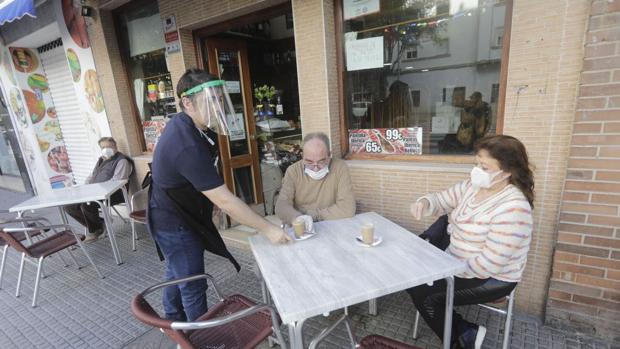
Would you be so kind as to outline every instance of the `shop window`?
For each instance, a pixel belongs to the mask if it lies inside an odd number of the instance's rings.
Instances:
[[[134,117],[138,120],[144,139],[145,150],[153,151],[154,146],[169,117],[177,111],[175,103],[173,85],[166,61],[163,27],[157,4],[150,1],[135,1],[115,11],[115,18],[120,51],[126,70],[130,92],[133,100]]]
[[[497,122],[502,79],[505,20],[509,2],[500,0],[370,0],[362,2],[353,0],[340,0],[336,10],[342,17],[338,29],[342,44],[343,110],[346,121],[349,157],[378,154],[410,156],[432,154],[471,154],[474,142],[481,137],[494,133]]]

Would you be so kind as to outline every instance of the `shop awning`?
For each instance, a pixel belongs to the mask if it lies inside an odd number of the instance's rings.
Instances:
[[[0,0],[0,26],[7,22],[11,22],[17,19],[21,19],[23,16],[27,15],[31,17],[36,18],[35,6],[33,0]]]

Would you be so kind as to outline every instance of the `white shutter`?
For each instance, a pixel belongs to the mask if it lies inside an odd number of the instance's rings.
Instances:
[[[49,83],[50,92],[57,114],[65,144],[76,183],[82,184],[92,171],[97,159],[91,152],[85,126],[85,116],[81,113],[66,56],[62,43],[59,38],[55,45],[48,44],[40,48],[40,59]]]

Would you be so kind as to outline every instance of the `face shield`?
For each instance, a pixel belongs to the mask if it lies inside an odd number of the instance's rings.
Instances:
[[[236,130],[243,125],[235,125],[238,123],[232,103],[226,88],[224,80],[212,80],[196,86],[182,93],[181,97],[188,97],[193,96],[193,100],[196,110],[199,114],[204,125],[215,132],[221,135],[230,135],[232,130]]]

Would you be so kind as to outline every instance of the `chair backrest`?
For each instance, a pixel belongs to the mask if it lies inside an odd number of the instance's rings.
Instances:
[[[133,299],[131,305],[131,309],[135,317],[140,321],[154,327],[162,329],[166,335],[183,348],[186,349],[191,349],[195,348],[184,331],[178,331],[171,328],[172,321],[161,318],[148,302],[146,300],[142,294],[138,294]]]
[[[132,211],[137,211],[146,210],[148,203],[148,188],[146,188],[138,191],[133,194],[131,198],[131,207]]]
[[[0,228],[0,239],[4,240],[7,244],[19,252],[25,253],[30,256],[31,255],[29,250],[16,238],[10,233],[5,232],[4,230]]]

